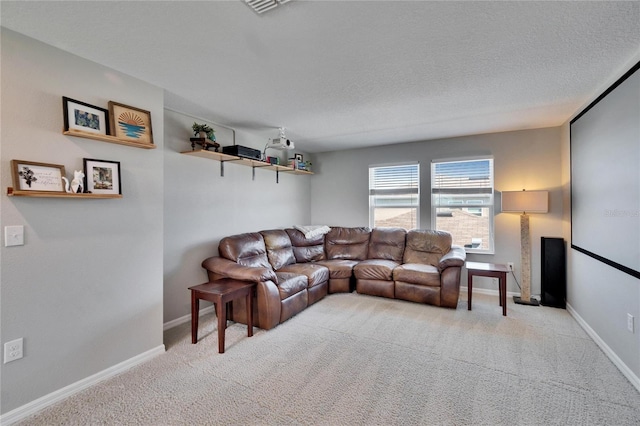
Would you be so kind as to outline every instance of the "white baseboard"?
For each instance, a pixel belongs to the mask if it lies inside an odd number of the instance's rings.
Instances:
[[[163,328],[164,331],[168,331],[167,330],[187,322],[191,322],[191,314],[188,314],[181,317],[168,322],[164,323]],[[209,313],[214,311],[215,307],[212,303],[212,305],[200,310],[199,317]]]
[[[0,418],[0,425],[9,425],[21,420],[41,410],[92,386],[145,362],[165,352],[165,345],[159,346],[113,366],[93,375],[60,389],[4,414]]]
[[[605,354],[612,362],[631,383],[640,393],[640,378],[633,373],[633,372],[617,355],[600,337],[588,324],[575,310],[568,302],[566,306],[568,312],[602,350]]]

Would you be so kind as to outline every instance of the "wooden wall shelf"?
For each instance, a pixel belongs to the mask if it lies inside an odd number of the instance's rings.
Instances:
[[[277,173],[282,172],[300,175],[313,175],[313,173],[309,171],[296,169],[287,166],[270,164],[262,161],[249,159],[235,156],[218,152],[199,149],[200,150],[185,151],[180,153],[183,154],[218,161],[221,163],[221,176],[224,176],[224,163],[231,162],[253,168],[254,173],[253,178],[255,178],[255,169],[258,168],[276,171],[276,182],[280,181]]]
[[[122,139],[118,138],[114,136],[106,135],[102,135],[85,132],[74,130],[70,130],[66,131],[62,131],[64,135],[84,138],[102,141],[112,143],[130,146],[133,147],[145,149],[155,149],[157,145],[146,143],[140,143]]]
[[[7,195],[10,196],[33,197],[44,198],[65,198],[88,199],[111,199],[122,198],[122,194],[112,194],[74,193],[43,191],[15,190],[11,187],[7,187]]]

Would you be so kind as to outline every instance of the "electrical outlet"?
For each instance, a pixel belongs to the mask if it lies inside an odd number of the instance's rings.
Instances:
[[[634,316],[629,313],[627,315],[627,328],[629,332],[634,333]]]
[[[513,271],[514,269],[514,262],[507,262],[507,265],[510,271]]]
[[[19,359],[23,357],[23,338],[21,338],[8,342],[4,343],[4,362],[5,364],[12,361]]]

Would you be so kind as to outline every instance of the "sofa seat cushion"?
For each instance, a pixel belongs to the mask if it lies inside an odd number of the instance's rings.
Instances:
[[[360,262],[357,261],[342,259],[335,259],[331,260],[323,260],[316,263],[325,266],[329,269],[330,279],[349,278],[352,276],[353,267]]]
[[[306,291],[307,285],[307,276],[286,272],[276,272],[278,279],[278,288],[281,301],[296,294],[302,291]]]
[[[393,281],[393,270],[400,265],[400,264],[391,260],[377,259],[370,259],[359,262],[354,268],[354,274],[357,280],[380,280]]]
[[[440,274],[437,267],[431,265],[419,264],[404,264],[394,269],[393,276],[394,281],[399,281],[414,284],[433,287],[440,287],[441,283]]]
[[[325,266],[314,263],[298,263],[285,266],[277,272],[287,272],[306,276],[308,280],[308,287],[310,288],[320,284],[325,283],[329,280],[329,269]]]

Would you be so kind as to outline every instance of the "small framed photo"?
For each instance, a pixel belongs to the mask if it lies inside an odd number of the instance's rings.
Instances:
[[[303,154],[295,153],[295,161],[298,163],[303,162]]]
[[[85,158],[83,161],[84,165],[85,181],[85,190],[95,194],[122,194],[121,189],[121,185],[120,162]]]
[[[75,130],[91,133],[105,135],[109,134],[109,114],[108,110],[63,96],[64,131]]]
[[[15,190],[30,191],[65,192],[64,187],[63,178],[65,175],[65,169],[63,165],[51,164],[18,160],[11,160],[13,183]]]
[[[140,143],[153,144],[153,140],[151,118],[151,113],[148,111],[118,103],[113,101],[109,101],[108,105],[111,118],[111,135],[122,139]]]

